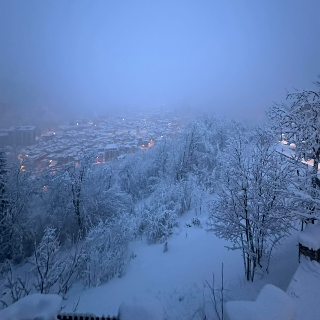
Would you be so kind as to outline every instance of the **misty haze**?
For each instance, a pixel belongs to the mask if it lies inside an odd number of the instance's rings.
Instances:
[[[106,319],[129,320],[318,320],[320,312],[320,172],[320,1],[279,0],[198,0],[128,0],[0,0],[0,320]]]

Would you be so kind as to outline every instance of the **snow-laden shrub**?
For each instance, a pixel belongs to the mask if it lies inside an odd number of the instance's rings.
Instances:
[[[141,228],[143,229],[143,233],[147,236],[148,241],[151,243],[159,242],[162,243],[166,241],[168,237],[172,234],[172,228],[178,225],[177,219],[177,215],[174,209],[176,203],[172,202],[166,204],[162,204],[158,202],[156,202],[144,208]]]
[[[102,221],[89,232],[85,241],[85,250],[87,255],[85,269],[83,270],[85,283],[89,286],[97,286],[107,281],[117,275],[121,276],[123,271],[124,263],[129,241],[134,237],[135,231],[135,221],[129,213],[115,219],[110,219],[103,222]]]
[[[54,228],[46,228],[44,235],[41,241],[37,247],[34,254],[34,261],[35,267],[34,271],[36,278],[36,288],[37,292],[44,293],[49,293],[52,286],[57,283],[59,279],[62,275],[65,269],[65,265],[64,261],[59,261],[58,257],[58,253],[60,248],[60,243],[57,235]]]
[[[64,298],[77,279],[85,258],[83,249],[79,244],[75,244],[71,249],[63,250],[60,245],[59,235],[54,228],[49,227],[45,229],[41,242],[35,245],[35,251],[33,257],[30,257],[24,264],[16,266],[8,260],[0,266],[0,272],[2,280],[0,282],[0,290],[2,298],[0,301],[3,307],[8,306],[26,296],[33,293],[52,294],[59,294]]]
[[[30,262],[34,265],[33,270],[35,277],[35,282],[33,285],[36,291],[36,292],[48,294],[49,293],[54,293],[64,295],[69,291],[73,283],[77,278],[82,265],[84,261],[84,254],[83,249],[79,245],[75,245],[72,250],[66,251],[67,252],[61,250],[60,245],[59,236],[54,228],[49,227],[45,229],[44,235],[40,243],[36,247],[33,258]]]
[[[172,229],[178,225],[177,217],[196,206],[201,206],[200,189],[192,175],[190,175],[188,180],[181,180],[173,184],[161,184],[153,194],[148,202],[142,210],[142,219],[140,227],[140,232],[144,233],[150,243],[160,242],[161,243],[165,242],[172,233]]]
[[[191,222],[192,222],[193,225],[197,227],[202,227],[200,219],[197,217],[193,217]]]

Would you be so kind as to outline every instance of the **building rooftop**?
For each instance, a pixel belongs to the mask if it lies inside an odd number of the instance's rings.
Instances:
[[[9,130],[12,131],[31,131],[36,129],[36,126],[13,126],[15,127],[10,127]]]
[[[118,147],[118,145],[116,144],[107,144],[106,147],[106,149],[117,149]]]

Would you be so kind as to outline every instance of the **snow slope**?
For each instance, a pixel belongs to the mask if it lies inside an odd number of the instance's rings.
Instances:
[[[168,319],[181,319],[181,314],[188,316],[196,312],[203,304],[203,289],[205,280],[211,280],[213,271],[218,279],[220,276],[221,262],[225,263],[225,279],[235,281],[242,276],[242,260],[239,252],[229,251],[225,248],[226,242],[216,238],[214,234],[207,232],[200,228],[194,227],[190,228],[183,226],[178,234],[172,235],[168,242],[168,251],[163,253],[164,244],[148,245],[143,241],[133,243],[131,249],[136,256],[128,265],[126,274],[121,278],[116,278],[99,287],[86,290],[82,292],[75,292],[76,288],[70,292],[70,298],[67,302],[66,311],[71,311],[80,296],[77,312],[91,312],[98,315],[107,314],[116,315],[119,307],[123,300],[129,299],[134,296],[148,296],[159,299],[163,306]]]
[[[302,257],[302,260],[287,290],[287,292],[294,300],[297,310],[297,315],[296,320],[318,320],[320,317],[320,293],[320,264]]]
[[[205,228],[187,227],[185,222],[190,222],[195,213],[189,212],[180,219],[180,229],[168,239],[168,252],[163,252],[164,244],[150,245],[146,244],[143,240],[134,242],[130,249],[136,257],[128,263],[126,274],[121,278],[114,278],[102,286],[85,290],[78,284],[70,292],[64,311],[89,312],[98,315],[108,314],[116,316],[119,307],[124,300],[128,300],[138,297],[140,301],[145,297],[156,299],[162,304],[166,319],[200,319],[205,314],[212,318],[213,310],[209,289],[205,287],[206,279],[211,285],[212,273],[215,274],[216,287],[220,287],[221,277],[221,264],[224,263],[224,270],[225,288],[229,289],[227,295],[229,299],[255,299],[263,286],[266,282],[274,284],[285,290],[295,270],[297,255],[292,253],[296,248],[294,244],[296,240],[287,242],[274,253],[276,257],[270,267],[271,272],[276,270],[276,275],[262,278],[257,277],[257,281],[249,285],[243,278],[243,262],[240,252],[229,250],[225,247],[228,243],[219,239],[212,232],[206,232]],[[204,227],[206,218],[204,215],[201,220]]]

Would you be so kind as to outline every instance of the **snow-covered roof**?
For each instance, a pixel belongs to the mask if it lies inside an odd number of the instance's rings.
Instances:
[[[280,289],[273,285],[269,284],[263,287],[259,295],[255,301],[231,301],[226,303],[227,320],[232,320],[295,320],[296,310],[292,298]]]
[[[17,130],[21,131],[30,130],[34,130],[37,128],[34,126],[17,126],[15,127],[10,127],[10,129],[8,130],[12,131]]]
[[[304,230],[299,233],[298,238],[300,244],[308,248],[313,250],[317,250],[320,249],[320,225],[318,224],[307,224]]]
[[[107,144],[106,147],[106,149],[117,149],[118,147],[118,145],[116,144]]]
[[[50,163],[49,167],[53,167],[57,165],[58,163],[58,161],[54,160]]]

